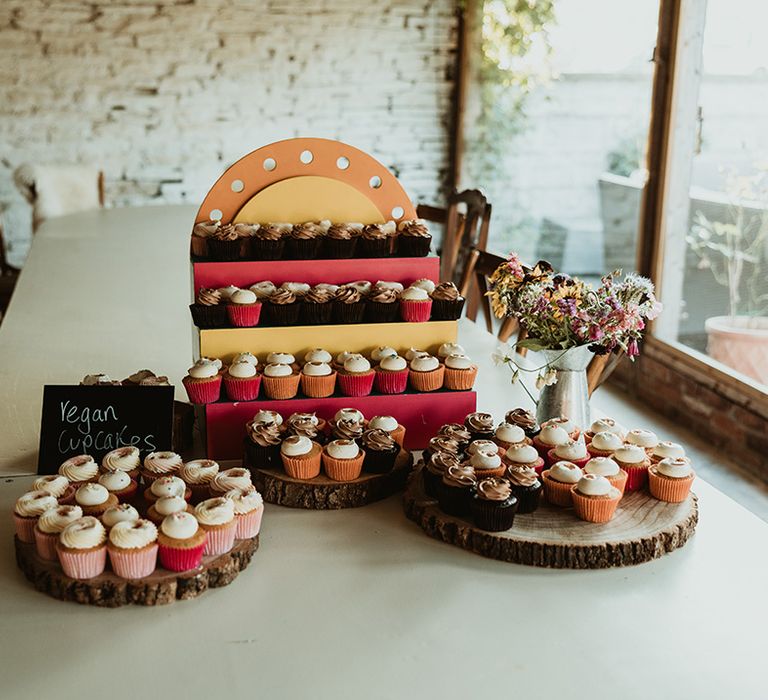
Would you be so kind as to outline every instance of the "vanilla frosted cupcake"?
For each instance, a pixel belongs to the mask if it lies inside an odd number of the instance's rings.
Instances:
[[[194,514],[186,512],[177,512],[165,517],[160,526],[158,534],[158,555],[161,566],[170,571],[180,572],[195,569],[200,566],[207,537],[206,531],[201,528]]]
[[[354,440],[342,440],[338,439],[330,442],[323,448],[322,457],[323,467],[328,477],[335,481],[351,481],[358,478],[361,474],[365,453]]]
[[[605,477],[610,481],[612,486],[616,487],[623,495],[627,480],[627,473],[619,467],[617,463],[609,457],[602,457],[598,456],[589,460],[584,467],[584,473],[597,475]]]
[[[669,441],[660,441],[653,449],[650,455],[652,463],[656,464],[666,458],[677,459],[686,457],[685,449],[680,444]]]
[[[627,483],[624,491],[629,492],[639,490],[647,484],[648,467],[650,466],[650,460],[645,449],[637,444],[626,443],[614,452],[612,458],[628,475]]]
[[[226,492],[236,488],[246,488],[252,484],[250,472],[244,468],[238,467],[220,471],[213,477],[210,483],[210,493],[212,497],[223,496]]]
[[[551,464],[561,460],[565,460],[573,463],[582,468],[590,458],[590,457],[583,439],[576,439],[560,444],[551,449],[547,454],[547,461]]]
[[[597,433],[604,432],[608,432],[613,433],[619,437],[623,443],[626,433],[626,429],[612,418],[605,417],[596,420],[591,424],[589,429],[585,434],[587,440],[591,440]]]
[[[155,525],[160,525],[167,516],[175,513],[184,512],[194,513],[194,509],[183,497],[177,496],[166,496],[158,499],[151,505],[147,511],[147,518],[152,521]]]
[[[497,443],[492,440],[486,440],[480,439],[478,440],[474,440],[466,447],[466,455],[470,457],[478,452],[498,452],[499,450]]]
[[[200,528],[206,532],[207,536],[204,555],[217,556],[229,552],[234,544],[237,525],[235,519],[234,500],[223,497],[215,497],[201,502],[195,507],[194,514],[198,521]]]
[[[116,496],[108,491],[105,487],[97,483],[88,483],[79,487],[75,494],[75,498],[76,504],[82,508],[84,516],[89,516],[100,517],[108,508],[118,505],[118,500]]]
[[[106,532],[104,527],[98,519],[92,516],[85,516],[68,524],[61,532],[56,548],[60,564],[65,575],[73,579],[84,580],[100,575],[104,571],[106,564]]]
[[[595,457],[609,457],[624,444],[620,435],[614,432],[606,431],[602,431],[594,434],[590,442],[587,446],[589,454]]]
[[[556,426],[562,428],[569,436],[570,440],[576,440],[580,435],[580,429],[571,419],[564,416],[561,416],[552,418],[542,423],[541,427],[550,426]]]
[[[176,476],[163,476],[153,481],[149,487],[144,492],[145,507],[149,507],[160,498],[171,497],[180,497],[187,501],[191,498],[191,490],[181,478]]]
[[[472,389],[478,370],[477,366],[468,356],[461,354],[451,354],[444,359],[445,375],[444,385],[446,389],[463,391]]]
[[[333,356],[327,351],[321,348],[310,349],[305,355],[304,358],[304,363],[312,362],[333,363]]]
[[[190,487],[190,501],[196,503],[208,497],[210,485],[214,477],[219,473],[220,467],[218,463],[212,460],[206,459],[199,459],[197,460],[192,460],[184,464],[179,472],[179,477]]]
[[[138,486],[137,482],[130,477],[128,472],[117,471],[104,473],[99,476],[98,484],[104,487],[111,493],[115,495],[119,502],[124,502],[129,501],[134,498],[137,492]]]
[[[437,358],[430,355],[420,355],[411,360],[409,366],[409,381],[413,389],[420,392],[430,392],[441,388],[444,383],[446,369],[445,365],[441,364]]]
[[[693,482],[695,478],[695,474],[691,466],[690,460],[685,457],[667,457],[650,467],[648,471],[649,488],[652,496],[659,500],[672,503],[678,503],[684,501],[688,497]]]
[[[494,443],[492,451],[478,450],[471,455],[467,463],[473,468],[478,481],[492,477],[500,477],[504,475],[506,468],[502,461]]]
[[[387,346],[380,346],[371,351],[371,360],[375,363],[380,363],[384,358],[388,357],[397,356],[398,354],[397,350],[391,347]]]
[[[540,432],[533,438],[533,444],[543,458],[547,457],[549,451],[560,445],[568,443],[571,439],[568,432],[562,426],[555,424],[546,423],[542,424]]]
[[[551,504],[563,507],[568,507],[572,505],[572,487],[579,482],[583,475],[582,468],[568,461],[562,460],[555,463],[541,474],[545,497]]]
[[[223,382],[228,398],[232,401],[253,401],[257,399],[262,379],[257,367],[253,362],[243,359],[244,360],[234,361],[229,366],[223,376]]]
[[[513,444],[517,444],[522,443],[531,444],[531,440],[526,435],[524,430],[519,426],[503,422],[496,427],[493,440],[497,445],[506,451]]]
[[[180,471],[183,464],[181,457],[177,453],[169,451],[150,452],[145,458],[141,472],[145,484],[150,484],[159,477],[175,475]]]
[[[533,469],[540,476],[545,466],[544,460],[533,446],[523,442],[510,445],[504,455],[503,460],[508,466],[518,468],[525,467]]]
[[[124,446],[111,451],[104,456],[101,463],[101,471],[104,473],[110,473],[120,471],[126,472],[132,479],[137,480],[140,473],[140,453],[138,448],[130,446]]]
[[[342,395],[350,397],[368,396],[372,391],[375,373],[371,366],[370,362],[362,355],[357,353],[351,353],[346,356],[342,368],[338,370],[337,382]]]
[[[259,535],[264,509],[263,500],[260,493],[252,486],[242,489],[232,489],[223,496],[232,501],[237,525],[235,535],[235,539],[249,539]]]
[[[331,396],[334,393],[337,375],[329,363],[325,361],[310,361],[305,363],[301,375],[301,387],[304,394],[311,398],[323,398]]]
[[[284,469],[289,476],[296,479],[307,480],[318,476],[321,468],[322,450],[321,446],[317,443],[304,436],[293,435],[285,439],[281,446],[281,456]]]
[[[59,474],[66,477],[73,486],[77,487],[88,482],[95,481],[98,474],[98,466],[93,458],[89,455],[79,455],[68,459],[62,463],[58,470]]]
[[[276,400],[281,400],[294,398],[298,392],[300,381],[300,373],[294,365],[282,362],[271,362],[264,367],[262,380],[266,396],[271,399]]]
[[[21,542],[34,543],[34,529],[40,516],[48,510],[59,506],[56,498],[46,491],[38,490],[25,493],[17,500],[14,506],[13,515],[16,535]]]
[[[112,568],[116,575],[125,579],[139,579],[150,575],[154,570],[156,566],[158,548],[157,539],[158,534],[156,525],[149,521],[140,519],[132,522],[120,522],[114,525],[109,532],[107,548]]]
[[[373,359],[378,363],[375,368],[375,386],[377,391],[384,394],[399,394],[404,392],[407,386],[409,372],[407,359],[395,354],[380,356],[379,360]],[[380,348],[379,350],[389,350],[389,348]]]
[[[637,445],[643,448],[649,456],[651,455],[659,443],[657,435],[652,431],[641,429],[631,429],[626,435],[625,442],[632,444]]]
[[[33,481],[32,488],[33,491],[41,490],[49,493],[57,499],[60,505],[70,505],[74,503],[74,495],[76,488],[70,484],[68,478],[60,474],[40,476]]]
[[[585,474],[571,490],[575,513],[580,519],[594,523],[604,523],[611,520],[622,497],[621,493],[605,477],[593,474]]]
[[[410,322],[424,322],[429,321],[433,303],[428,291],[419,287],[413,285],[403,290],[400,296],[400,314],[403,321]]]
[[[58,561],[56,546],[60,534],[66,526],[83,516],[81,507],[74,505],[61,505],[54,508],[49,508],[40,516],[34,529],[34,538],[38,555],[42,558],[49,561]]]
[[[108,529],[112,527],[119,522],[132,522],[138,520],[140,516],[135,507],[127,503],[123,503],[107,508],[101,517],[102,524]]]

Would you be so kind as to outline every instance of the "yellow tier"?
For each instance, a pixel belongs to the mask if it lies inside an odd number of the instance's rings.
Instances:
[[[235,355],[242,352],[249,352],[261,356],[271,351],[288,352],[300,357],[309,349],[321,347],[334,355],[345,350],[367,354],[378,346],[389,346],[403,352],[412,347],[434,353],[442,343],[457,341],[457,321],[433,321],[422,323],[393,323],[241,328],[200,330],[199,356],[219,358],[227,362]]]

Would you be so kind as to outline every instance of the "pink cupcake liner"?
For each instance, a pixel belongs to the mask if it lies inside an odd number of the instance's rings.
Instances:
[[[151,546],[137,550],[129,550],[109,549],[109,556],[112,568],[115,574],[120,577],[126,579],[139,579],[148,576],[155,570],[156,566],[158,550],[158,546],[156,543]]]
[[[21,542],[31,543],[35,543],[35,537],[34,532],[38,519],[39,518],[25,518],[18,515],[14,512],[13,515],[16,535]]]
[[[261,383],[261,375],[257,375],[253,377],[240,379],[227,376],[224,377],[223,381],[226,392],[230,400],[235,401],[252,401],[257,399]]]
[[[180,572],[191,570],[200,566],[205,546],[205,541],[201,544],[192,548],[176,548],[165,546],[159,543],[158,552],[158,558],[161,566],[169,571]]]
[[[240,327],[252,327],[257,326],[260,317],[262,304],[260,303],[249,305],[242,305],[228,304],[227,311],[230,322],[235,326]]]
[[[367,396],[371,393],[375,376],[375,372],[372,370],[365,374],[349,375],[351,374],[339,374],[337,380],[341,392],[344,396],[355,397]]]
[[[58,561],[58,556],[56,547],[59,537],[59,533],[45,533],[40,531],[39,528],[34,528],[34,536],[37,553],[43,559],[49,561]]]
[[[375,386],[377,391],[384,394],[399,394],[404,392],[407,386],[409,372],[407,368],[403,370],[394,372],[383,372],[377,371],[375,374]]]
[[[429,320],[431,313],[432,299],[422,301],[406,300],[401,300],[400,305],[400,312],[402,320],[408,322],[425,322]]]
[[[221,375],[210,380],[204,381],[191,381],[185,377],[182,382],[187,392],[190,402],[194,404],[207,404],[215,402],[219,399],[221,391],[222,379]]]
[[[94,550],[78,551],[66,551],[58,548],[58,557],[63,571],[66,576],[75,579],[88,579],[93,578],[103,573],[106,566],[107,549],[106,544]]]
[[[205,556],[215,556],[224,554],[230,551],[233,547],[238,523],[234,520],[225,527],[210,530],[206,530],[207,536],[204,552]]]
[[[235,535],[235,539],[249,539],[254,537],[259,534],[264,510],[263,505],[248,513],[235,515],[237,525]]]
[[[638,467],[623,464],[619,466],[628,474],[626,485],[624,491],[627,493],[643,489],[648,484],[648,466],[646,465]]]

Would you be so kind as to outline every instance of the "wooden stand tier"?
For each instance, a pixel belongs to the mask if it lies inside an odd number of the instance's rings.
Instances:
[[[89,605],[114,608],[130,604],[154,606],[197,597],[210,588],[226,587],[248,566],[259,545],[259,535],[252,539],[236,540],[233,548],[229,553],[214,557],[204,557],[201,567],[186,572],[178,573],[159,568],[146,578],[135,580],[122,579],[108,570],[94,579],[78,580],[67,577],[58,563],[45,560],[39,557],[33,544],[24,543],[14,537],[17,564],[27,578],[37,590],[57,599]]]
[[[267,502],[290,507],[317,510],[325,510],[358,507],[386,498],[401,490],[404,486],[413,463],[413,458],[410,452],[401,450],[394,467],[390,472],[383,474],[363,474],[356,480],[349,482],[340,482],[334,481],[323,475],[310,480],[300,480],[289,477],[283,470],[251,467],[252,481]]]
[[[420,468],[412,473],[404,495],[404,507],[407,517],[416,522],[429,536],[484,556],[508,562],[544,567],[578,569],[598,569],[639,564],[655,559],[684,546],[694,532],[698,519],[697,499],[693,493],[685,502],[674,504],[661,502],[642,492],[627,494],[622,500],[613,519],[605,525],[587,523],[576,518],[572,510],[555,507],[543,501],[538,510],[531,514],[516,515],[513,527],[508,531],[496,533],[479,530],[469,520],[448,515],[439,509],[436,501],[424,492],[421,472]]]

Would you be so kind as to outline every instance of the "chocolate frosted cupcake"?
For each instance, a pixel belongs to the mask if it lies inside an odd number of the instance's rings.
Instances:
[[[346,259],[354,257],[358,239],[362,230],[362,226],[357,226],[347,223],[335,223],[329,227],[323,241],[322,251],[325,258],[332,259]]]
[[[297,325],[300,313],[301,305],[296,295],[288,289],[281,288],[277,290],[267,299],[266,304],[270,323],[277,326],[286,326]]]
[[[390,256],[392,249],[392,244],[393,238],[396,232],[396,227],[395,222],[391,221],[384,224],[371,224],[364,226],[360,237],[357,244],[357,256],[361,258],[377,258]]]
[[[208,240],[208,244],[209,256],[212,260],[224,262],[231,261],[236,261],[241,258],[242,242],[241,238],[235,228],[233,224],[228,224],[219,228]]]
[[[319,224],[311,222],[300,224],[295,224],[287,235],[285,252],[286,256],[291,259],[302,260],[313,260],[317,258],[323,238],[325,234],[325,229]]]
[[[328,289],[315,286],[305,295],[302,301],[300,316],[302,323],[308,325],[323,325],[332,323],[332,311],[333,307],[332,302],[334,294]]]
[[[194,225],[191,240],[191,255],[194,260],[203,260],[207,259],[209,254],[208,243],[211,236],[213,236],[220,227],[220,221],[214,220],[207,220]]]
[[[467,415],[464,422],[464,425],[470,433],[472,440],[483,439],[492,440],[495,433],[495,428],[492,414],[481,412],[474,412]]]
[[[434,452],[427,460],[421,472],[424,489],[427,495],[437,498],[440,483],[446,470],[450,467],[457,467],[461,465],[457,455],[449,452]]]
[[[334,323],[341,324],[347,324],[362,323],[365,311],[365,302],[361,293],[353,287],[348,285],[344,285],[339,288],[335,294],[332,303],[332,318]]]
[[[465,465],[447,467],[438,486],[438,501],[440,509],[447,514],[457,516],[469,514],[471,493],[477,482],[474,470],[471,466]]]
[[[306,437],[320,444],[324,444],[327,440],[327,436],[325,430],[327,424],[325,420],[319,417],[313,412],[298,412],[291,415],[286,422],[285,427],[285,432],[286,436],[294,435]]]
[[[423,257],[429,254],[432,237],[426,225],[422,220],[415,219],[400,222],[397,228],[397,255],[401,257]]]
[[[498,478],[489,478],[479,482],[473,492],[470,504],[473,520],[476,526],[486,531],[497,532],[509,530],[512,526],[519,502],[512,492],[511,484],[506,480]]]
[[[446,435],[439,434],[430,439],[424,453],[424,458],[427,462],[433,454],[442,452],[452,454],[458,458],[462,455],[463,451],[458,441]]]
[[[371,322],[394,322],[398,320],[399,316],[399,293],[394,288],[388,288],[374,287],[366,300],[366,309],[365,313],[366,321]]]
[[[333,439],[346,439],[350,440],[361,441],[364,431],[364,421],[351,416],[341,418],[335,421],[332,431]]]
[[[540,427],[533,413],[523,408],[516,408],[507,412],[505,416],[505,422],[509,424],[519,426],[524,430],[526,437],[531,439],[540,433]]]
[[[444,282],[437,285],[433,292],[430,294],[432,301],[431,320],[456,320],[460,318],[465,302],[465,298],[461,296],[458,289],[454,283],[450,282]]]
[[[275,422],[264,422],[252,421],[246,425],[246,437],[244,443],[247,462],[249,466],[270,468],[279,465],[279,451],[283,436],[280,426]]]
[[[540,502],[542,491],[542,485],[535,470],[527,467],[517,467],[509,466],[506,471],[505,477],[510,483],[513,495],[518,499],[517,514],[524,514],[534,512],[538,507]]]
[[[371,429],[364,432],[361,440],[365,455],[363,470],[369,473],[383,474],[392,470],[399,452],[400,448],[393,438],[386,431],[379,429]]]
[[[470,433],[465,427],[458,423],[450,423],[442,425],[438,432],[438,436],[444,436],[453,440],[457,443],[460,450],[463,451],[467,448],[472,440],[472,437]]]
[[[272,224],[264,224],[254,231],[250,241],[250,248],[249,257],[258,260],[278,260],[283,258],[285,243],[284,231],[279,226]]]

